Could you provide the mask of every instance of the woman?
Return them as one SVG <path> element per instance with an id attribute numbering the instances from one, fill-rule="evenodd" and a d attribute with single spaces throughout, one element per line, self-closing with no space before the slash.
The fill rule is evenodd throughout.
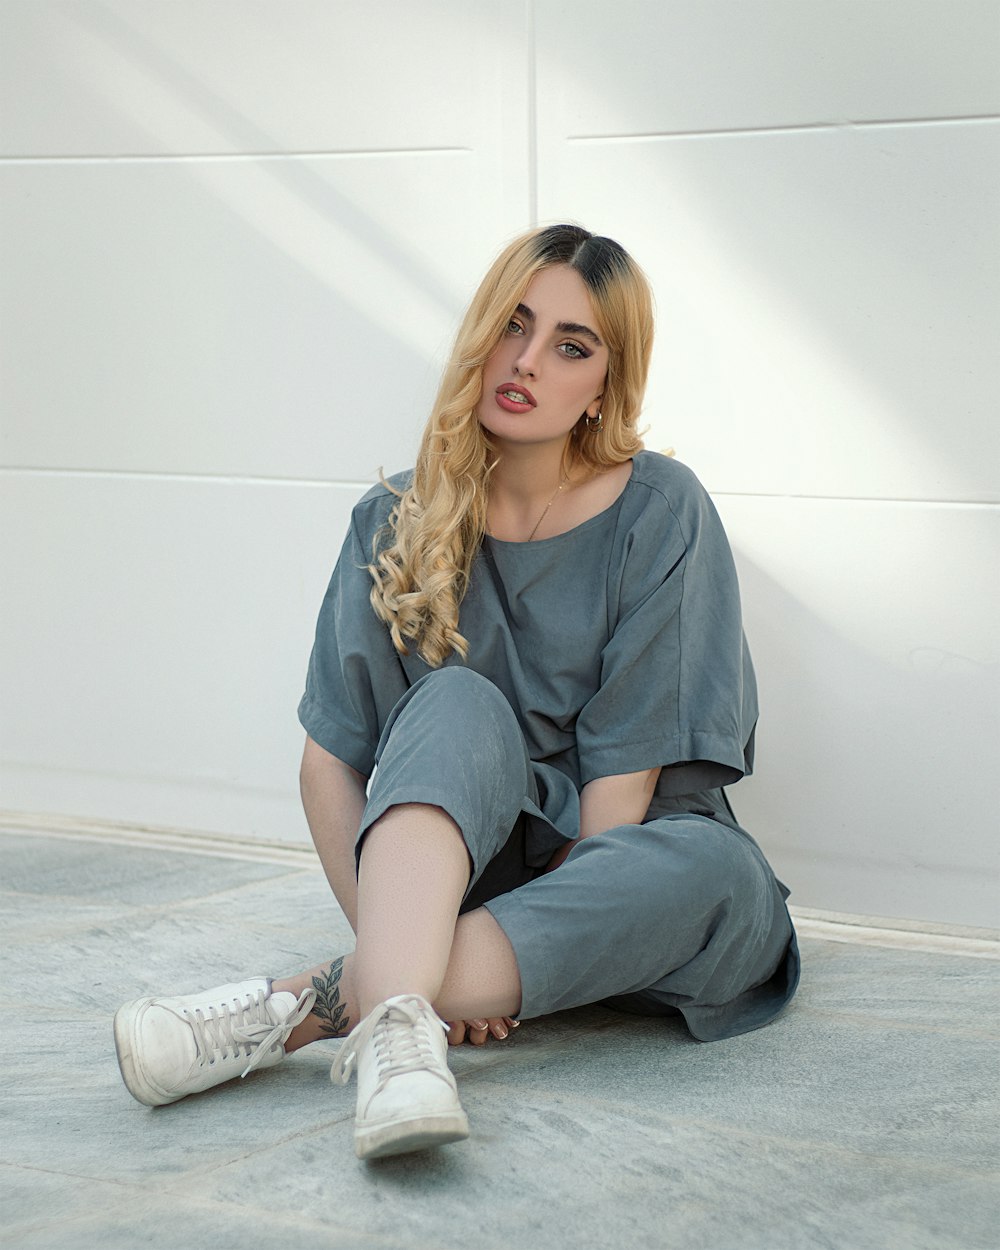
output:
<path id="1" fill-rule="evenodd" d="M 636 429 L 652 344 L 651 298 L 644 276 L 620 245 L 573 226 L 554 226 L 525 234 L 501 253 L 470 304 L 422 442 L 416 470 L 372 489 L 360 502 L 321 610 L 300 718 L 308 734 L 302 768 L 302 800 L 331 888 L 357 934 L 356 952 L 284 980 L 258 978 L 183 997 L 142 999 L 119 1010 L 114 1030 L 124 1082 L 139 1101 L 157 1106 L 266 1065 L 318 1038 L 347 1035 L 331 1074 L 342 1081 L 358 1066 L 356 1150 L 365 1159 L 464 1138 L 469 1130 L 447 1062 L 447 1041 L 501 1039 L 521 1019 L 596 1001 L 650 1016 L 681 1013 L 694 1037 L 710 1041 L 759 1027 L 774 1017 L 794 992 L 799 966 L 783 890 L 753 840 L 736 824 L 722 788 L 751 770 L 756 701 L 731 554 L 713 505 L 688 469 L 643 448 Z"/>

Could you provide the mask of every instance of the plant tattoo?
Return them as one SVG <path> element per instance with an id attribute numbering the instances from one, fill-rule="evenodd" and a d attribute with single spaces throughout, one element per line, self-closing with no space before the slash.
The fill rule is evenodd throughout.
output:
<path id="1" fill-rule="evenodd" d="M 312 984 L 318 994 L 311 1013 L 321 1021 L 321 1030 L 324 1035 L 332 1037 L 340 1036 L 348 1031 L 350 1021 L 347 1015 L 347 1005 L 341 1001 L 338 985 L 341 978 L 344 961 L 342 957 L 333 961 L 325 977 L 312 977 Z"/>

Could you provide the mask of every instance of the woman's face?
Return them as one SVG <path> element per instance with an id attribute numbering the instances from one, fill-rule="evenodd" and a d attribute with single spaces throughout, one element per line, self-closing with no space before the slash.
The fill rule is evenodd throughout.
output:
<path id="1" fill-rule="evenodd" d="M 599 412 L 609 358 L 586 285 L 575 270 L 564 264 L 543 269 L 532 279 L 501 340 L 483 368 L 483 393 L 476 412 L 481 424 L 500 442 L 528 445 L 562 442 L 584 414 L 595 416 Z"/>

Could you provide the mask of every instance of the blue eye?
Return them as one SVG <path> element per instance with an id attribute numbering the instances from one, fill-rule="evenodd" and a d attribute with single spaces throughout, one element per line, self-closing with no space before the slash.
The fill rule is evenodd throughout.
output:
<path id="1" fill-rule="evenodd" d="M 591 354 L 577 344 L 572 342 L 568 342 L 560 345 L 560 350 L 565 355 L 572 359 L 588 358 Z"/>
<path id="2" fill-rule="evenodd" d="M 513 319 L 508 322 L 507 329 L 507 333 L 519 334 L 523 334 L 523 328 L 520 323 Z"/>

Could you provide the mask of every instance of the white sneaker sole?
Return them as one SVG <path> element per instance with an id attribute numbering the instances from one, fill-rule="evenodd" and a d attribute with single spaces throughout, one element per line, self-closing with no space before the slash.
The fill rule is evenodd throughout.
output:
<path id="1" fill-rule="evenodd" d="M 468 1118 L 462 1110 L 425 1115 L 405 1120 L 397 1120 L 370 1126 L 355 1126 L 355 1152 L 360 1159 L 379 1158 L 412 1152 L 464 1139 L 469 1136 Z"/>
<path id="2" fill-rule="evenodd" d="M 141 1012 L 154 999 L 145 998 L 123 1005 L 114 1015 L 114 1038 L 119 1067 L 125 1085 L 131 1095 L 142 1104 L 149 1106 L 165 1105 L 178 1099 L 179 1095 L 172 1095 L 150 1082 L 140 1070 L 136 1061 L 137 1046 L 133 1030 L 133 1026 Z"/>

